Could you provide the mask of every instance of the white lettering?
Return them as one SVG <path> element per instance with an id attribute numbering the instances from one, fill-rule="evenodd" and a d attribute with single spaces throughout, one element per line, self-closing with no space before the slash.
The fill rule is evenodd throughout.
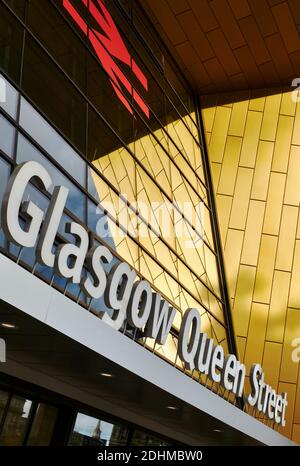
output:
<path id="1" fill-rule="evenodd" d="M 69 190 L 64 187 L 55 187 L 45 218 L 42 229 L 40 233 L 40 238 L 37 245 L 36 252 L 36 258 L 38 262 L 49 267 L 54 267 L 55 261 L 55 254 L 52 250 L 57 233 L 60 221 L 61 221 Z"/>
<path id="2" fill-rule="evenodd" d="M 175 317 L 176 311 L 169 303 L 162 299 L 160 293 L 152 293 L 152 300 L 151 311 L 145 330 L 145 336 L 155 339 L 157 343 L 162 345 L 165 344 L 168 335 Z"/>
<path id="3" fill-rule="evenodd" d="M 40 164 L 34 161 L 21 163 L 14 171 L 8 183 L 4 196 L 1 211 L 1 225 L 8 240 L 20 246 L 29 247 L 34 247 L 36 243 L 44 214 L 42 210 L 31 201 L 27 202 L 22 202 L 23 196 L 26 188 L 31 179 L 35 178 L 38 184 L 41 189 L 49 189 L 52 184 L 51 178 L 46 169 Z M 19 220 L 19 212 L 22 212 L 26 218 L 26 223 L 25 230 L 21 228 Z"/>
<path id="4" fill-rule="evenodd" d="M 76 239 L 75 244 L 68 243 L 61 245 L 57 248 L 55 260 L 55 272 L 61 276 L 70 279 L 74 283 L 80 283 L 82 271 L 89 244 L 89 239 L 88 234 L 82 226 L 74 222 L 67 222 L 65 228 L 66 232 L 74 235 Z"/>
<path id="5" fill-rule="evenodd" d="M 91 275 L 92 279 L 89 277 L 81 279 L 81 288 L 84 293 L 91 298 L 97 299 L 103 296 L 107 283 L 107 277 L 105 271 L 103 267 L 102 262 L 108 264 L 112 261 L 113 257 L 112 253 L 104 246 L 100 245 L 98 246 L 96 245 L 91 248 L 87 255 L 86 260 L 87 270 Z"/>
<path id="6" fill-rule="evenodd" d="M 152 301 L 152 292 L 149 283 L 142 279 L 141 281 L 134 283 L 130 299 L 129 300 L 127 308 L 127 317 L 129 324 L 136 328 L 141 329 L 145 326 L 150 314 Z"/>
<path id="7" fill-rule="evenodd" d="M 180 358 L 185 361 L 186 365 L 189 370 L 192 370 L 196 367 L 194 361 L 198 347 L 200 335 L 201 325 L 201 319 L 200 314 L 198 310 L 194 308 L 189 308 L 185 313 L 183 317 L 178 339 L 178 353 Z"/>
<path id="8" fill-rule="evenodd" d="M 136 278 L 136 274 L 127 263 L 120 263 L 113 266 L 108 276 L 107 285 L 104 295 L 106 305 L 114 311 L 111 317 L 108 313 L 102 313 L 100 318 L 114 328 L 119 330 L 125 320 L 126 314 L 126 310 L 134 282 Z"/>

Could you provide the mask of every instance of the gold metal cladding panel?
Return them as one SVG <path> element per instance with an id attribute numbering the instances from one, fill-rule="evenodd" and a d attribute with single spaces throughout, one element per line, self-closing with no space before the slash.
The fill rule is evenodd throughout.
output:
<path id="1" fill-rule="evenodd" d="M 226 239 L 226 237 L 230 215 L 232 203 L 232 198 L 233 197 L 219 194 L 216 197 L 216 199 L 217 207 L 220 219 L 220 231 L 222 243 L 224 246 Z"/>
<path id="2" fill-rule="evenodd" d="M 279 427 L 278 431 L 281 433 L 290 437 L 292 436 L 293 422 L 294 412 L 295 400 L 296 384 L 280 383 L 278 389 L 279 393 L 287 392 L 288 404 L 286 410 L 286 425 L 283 429 L 283 427 Z"/>
<path id="3" fill-rule="evenodd" d="M 248 370 L 254 362 L 263 364 L 267 381 L 281 392 L 288 391 L 287 424 L 280 431 L 300 443 L 300 229 L 299 207 L 300 203 L 300 103 L 293 102 L 292 91 L 263 97 L 250 96 L 238 98 L 232 105 L 203 109 L 204 125 L 209 128 L 214 145 L 213 159 L 209 148 L 209 158 L 216 163 L 212 171 L 217 202 L 217 207 L 225 260 L 225 266 L 232 307 L 232 312 L 240 358 L 245 360 Z M 222 125 L 220 115 L 231 111 L 229 125 L 227 118 Z M 214 125 L 216 116 L 219 115 L 218 125 Z M 222 150 L 217 154 L 218 147 Z"/>
<path id="4" fill-rule="evenodd" d="M 300 239 L 300 216 L 299 214 L 298 219 L 297 230 L 296 235 L 296 239 Z"/>
<path id="5" fill-rule="evenodd" d="M 292 144 L 290 153 L 289 164 L 287 175 L 286 189 L 285 192 L 284 203 L 294 205 L 298 207 L 300 200 L 300 185 L 299 181 L 300 163 L 300 146 L 293 146 Z M 300 129 L 300 123 L 299 126 Z"/>
<path id="6" fill-rule="evenodd" d="M 276 270 L 274 274 L 273 284 L 272 288 L 268 322 L 267 327 L 267 334 L 266 338 L 270 341 L 283 343 L 285 324 L 287 309 L 289 293 L 290 281 L 291 274 L 286 272 Z"/>
<path id="7" fill-rule="evenodd" d="M 207 108 L 206 112 L 206 116 L 204 124 L 205 124 L 205 130 L 207 133 L 211 133 L 213 126 L 216 111 L 216 107 L 210 107 L 212 108 Z"/>
<path id="8" fill-rule="evenodd" d="M 229 229 L 227 234 L 227 238 L 225 248 L 225 259 L 227 266 L 227 273 L 228 285 L 232 296 L 234 296 L 239 266 L 242 247 L 244 232 L 237 230 Z"/>
<path id="9" fill-rule="evenodd" d="M 299 363 L 298 364 L 293 361 L 292 352 L 293 347 L 292 344 L 295 339 L 299 337 L 299 309 L 294 309 L 288 308 L 284 338 L 282 360 L 280 375 L 280 380 L 287 382 L 293 383 L 297 383 Z"/>
<path id="10" fill-rule="evenodd" d="M 272 159 L 273 153 L 274 143 L 266 141 L 260 141 L 258 146 L 257 157 L 254 173 L 251 195 L 251 199 L 262 200 L 266 201 L 269 180 L 270 174 L 270 170 Z"/>
<path id="11" fill-rule="evenodd" d="M 294 118 L 290 116 L 280 115 L 278 124 L 277 135 L 275 144 L 273 160 L 272 165 L 272 170 L 284 173 L 286 173 L 289 159 L 289 154 L 294 123 Z"/>
<path id="12" fill-rule="evenodd" d="M 249 104 L 249 110 L 251 110 L 259 112 L 263 112 L 264 110 L 266 98 L 264 97 L 258 97 L 260 98 L 256 98 L 250 99 Z"/>
<path id="13" fill-rule="evenodd" d="M 245 167 L 254 168 L 255 164 L 256 154 L 261 126 L 262 120 L 262 113 L 260 112 L 249 111 L 247 117 L 245 130 L 243 138 L 241 156 L 240 165 Z"/>
<path id="14" fill-rule="evenodd" d="M 280 114 L 294 117 L 295 116 L 296 108 L 296 102 L 293 101 L 293 99 L 291 99 L 291 94 L 287 92 L 287 93 L 282 94 L 281 105 L 280 110 Z"/>
<path id="15" fill-rule="evenodd" d="M 242 136 L 243 134 L 246 122 L 247 113 L 248 109 L 248 101 L 246 100 L 244 101 L 238 102 L 233 105 L 232 110 L 231 118 L 229 128 L 228 135 L 237 136 Z"/>
<path id="16" fill-rule="evenodd" d="M 300 145 L 300 133 L 299 129 L 300 125 L 300 106 L 298 102 L 296 109 L 296 112 L 294 122 L 294 127 L 292 139 L 292 144 L 296 145 Z"/>
<path id="17" fill-rule="evenodd" d="M 234 301 L 233 310 L 235 317 L 235 330 L 237 336 L 247 336 L 253 294 L 255 281 L 256 268 L 251 266 L 241 265 L 239 268 L 239 273 Z"/>
<path id="18" fill-rule="evenodd" d="M 279 233 L 280 224 L 282 209 L 283 200 L 286 180 L 286 174 L 277 173 L 271 172 L 269 182 L 265 214 L 263 229 L 263 233 L 274 235 L 278 235 Z"/>
<path id="19" fill-rule="evenodd" d="M 228 136 L 226 144 L 222 166 L 218 188 L 218 193 L 222 194 L 233 195 L 239 160 L 241 147 L 241 138 L 233 136 Z"/>
<path id="20" fill-rule="evenodd" d="M 297 225 L 298 215 L 298 208 L 284 205 L 283 207 L 281 223 L 278 245 L 276 261 L 275 267 L 280 270 L 291 271 L 292 267 L 293 258 Z"/>
<path id="21" fill-rule="evenodd" d="M 222 162 L 223 156 L 226 140 L 229 123 L 231 114 L 231 109 L 226 107 L 218 107 L 216 111 L 216 115 L 215 115 L 212 134 L 210 142 L 210 148 L 211 160 L 215 162 Z"/>
<path id="22" fill-rule="evenodd" d="M 265 374 L 266 379 L 271 386 L 277 390 L 280 368 L 281 357 L 282 349 L 282 344 L 267 341 L 265 344 L 263 358 L 263 366 Z"/>
<path id="23" fill-rule="evenodd" d="M 297 387 L 296 395 L 295 410 L 295 420 L 294 418 L 295 423 L 296 423 L 300 424 L 300 385 L 298 382 Z M 299 433 L 300 435 L 300 431 L 299 429 Z M 299 426 L 300 428 L 300 425 Z"/>
<path id="24" fill-rule="evenodd" d="M 233 199 L 232 209 L 231 213 L 229 226 L 230 228 L 243 229 L 245 228 L 247 217 L 247 213 L 251 189 L 253 174 L 253 170 L 249 169 L 250 168 L 239 167 L 238 171 L 236 184 Z"/>
<path id="25" fill-rule="evenodd" d="M 266 99 L 261 130 L 260 139 L 263 140 L 274 141 L 276 138 L 276 134 L 280 107 L 281 101 L 281 94 L 269 96 Z"/>
<path id="26" fill-rule="evenodd" d="M 297 239 L 295 247 L 293 267 L 291 277 L 291 284 L 289 296 L 289 306 L 295 308 L 300 308 L 300 288 L 299 284 L 300 270 L 300 241 L 298 240 Z"/>
<path id="27" fill-rule="evenodd" d="M 246 345 L 246 338 L 237 336 L 238 337 L 236 339 L 238 348 L 239 356 L 242 363 L 244 360 L 245 351 Z"/>
<path id="28" fill-rule="evenodd" d="M 293 427 L 292 436 L 292 440 L 297 443 L 300 444 L 300 424 L 294 424 Z"/>
<path id="29" fill-rule="evenodd" d="M 268 305 L 257 303 L 252 304 L 250 320 L 246 345 L 245 357 L 244 361 L 247 367 L 251 368 L 251 365 L 255 362 L 262 364 L 266 329 L 268 313 Z"/>
<path id="30" fill-rule="evenodd" d="M 241 261 L 243 264 L 252 265 L 256 265 L 258 259 L 260 243 L 263 220 L 264 217 L 265 203 L 260 201 L 250 200 L 245 232 L 245 235 L 243 247 L 243 251 Z"/>
<path id="31" fill-rule="evenodd" d="M 213 174 L 213 178 L 215 183 L 215 187 L 217 188 L 219 181 L 222 165 L 221 163 L 212 162 L 211 165 L 211 169 Z"/>

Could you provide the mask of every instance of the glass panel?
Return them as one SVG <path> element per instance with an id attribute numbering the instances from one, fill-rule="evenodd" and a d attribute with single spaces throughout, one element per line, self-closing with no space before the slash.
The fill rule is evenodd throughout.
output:
<path id="1" fill-rule="evenodd" d="M 130 444 L 132 446 L 168 446 L 172 444 L 168 443 L 164 440 L 142 431 L 135 430 L 132 438 Z"/>
<path id="2" fill-rule="evenodd" d="M 136 199 L 136 175 L 135 162 L 130 153 L 122 147 L 112 151 L 106 156 L 99 154 L 96 146 L 93 153 L 96 160 L 94 160 L 93 164 L 97 170 L 102 173 L 107 180 L 126 198 L 129 202 L 134 203 Z M 101 133 L 97 136 L 100 138 Z"/>
<path id="3" fill-rule="evenodd" d="M 66 7 L 67 3 L 71 3 L 75 8 L 79 15 L 86 24 L 87 18 L 87 13 L 88 11 L 86 6 L 87 5 L 83 4 L 88 2 L 79 1 L 73 2 L 75 1 L 68 2 L 60 0 L 54 0 L 56 5 L 55 5 L 62 13 L 65 17 L 68 23 L 71 23 L 72 26 L 85 42 L 86 40 L 86 36 L 84 28 L 82 29 L 75 23 L 67 8 Z"/>
<path id="4" fill-rule="evenodd" d="M 10 157 L 14 156 L 13 155 L 13 152 L 15 136 L 15 129 L 1 114 L 0 116 L 0 148 L 4 153 Z"/>
<path id="5" fill-rule="evenodd" d="M 7 413 L 0 438 L 0 446 L 20 446 L 23 444 L 26 433 L 27 428 L 32 405 L 32 401 L 22 397 L 17 396 L 13 396 L 10 402 L 8 413 Z"/>
<path id="6" fill-rule="evenodd" d="M 66 206 L 72 213 L 81 219 L 84 220 L 85 197 L 83 193 L 65 176 L 44 156 L 25 138 L 19 134 L 18 138 L 17 157 L 18 163 L 30 160 L 34 160 L 41 163 L 49 172 L 53 181 L 53 190 L 54 185 L 61 185 L 66 187 L 70 190 L 67 201 Z"/>
<path id="7" fill-rule="evenodd" d="M 20 124 L 28 133 L 32 137 L 66 170 L 75 179 L 85 188 L 86 178 L 85 173 L 86 169 L 86 165 L 84 161 L 58 133 L 50 124 L 46 122 L 38 112 L 23 98 L 21 98 L 20 120 Z"/>
<path id="8" fill-rule="evenodd" d="M 156 34 L 154 34 L 155 31 L 153 27 L 149 27 L 149 24 L 147 24 L 147 17 L 142 17 L 140 13 L 138 12 L 137 8 L 133 8 L 133 23 L 143 39 L 143 40 L 147 42 L 147 45 L 161 66 L 164 67 L 164 63 L 165 57 L 164 57 L 160 46 L 156 40 Z"/>
<path id="9" fill-rule="evenodd" d="M 22 29 L 11 13 L 10 14 L 4 5 L 0 5 L 0 66 L 14 81 L 19 82 L 22 48 Z"/>
<path id="10" fill-rule="evenodd" d="M 92 162 L 112 153 L 113 153 L 122 147 L 121 143 L 109 128 L 104 124 L 102 120 L 95 111 L 89 108 L 88 121 L 88 151 L 87 158 Z"/>
<path id="11" fill-rule="evenodd" d="M 124 105 L 116 96 L 114 89 L 111 84 L 108 76 L 104 71 L 98 60 L 89 54 L 87 60 L 88 92 L 88 97 L 90 100 L 105 119 L 125 142 L 131 142 L 133 135 L 133 115 L 130 114 Z M 102 124 L 101 119 L 98 118 L 100 126 Z"/>
<path id="12" fill-rule="evenodd" d="M 6 407 L 7 402 L 9 397 L 9 393 L 1 390 L 0 393 L 0 422 L 1 424 L 3 414 Z"/>
<path id="13" fill-rule="evenodd" d="M 39 403 L 34 419 L 29 436 L 27 443 L 27 445 L 42 446 L 47 446 L 50 444 L 54 428 L 57 415 L 57 409 L 51 406 L 41 403 Z"/>
<path id="14" fill-rule="evenodd" d="M 78 413 L 75 425 L 74 430 L 69 441 L 69 446 L 122 446 L 126 445 L 128 436 L 128 429 L 120 424 L 115 424 L 82 414 L 83 413 Z"/>
<path id="15" fill-rule="evenodd" d="M 190 94 L 187 89 L 186 84 L 183 84 L 183 80 L 178 72 L 172 65 L 168 60 L 166 60 L 164 70 L 165 76 L 169 83 L 172 85 L 168 87 L 168 92 L 176 104 L 176 106 L 180 108 L 181 115 L 185 115 L 186 109 L 190 112 L 194 111 L 194 106 Z M 179 97 L 185 106 L 185 108 L 179 103 L 178 98 Z M 171 91 L 171 86 L 174 88 Z M 195 116 L 192 113 L 191 116 Z"/>
<path id="16" fill-rule="evenodd" d="M 118 2 L 126 14 L 129 16 L 131 15 L 131 1 L 129 0 L 118 0 Z"/>
<path id="17" fill-rule="evenodd" d="M 76 84 L 83 90 L 86 91 L 86 51 L 83 45 L 57 11 L 48 0 L 32 0 L 28 3 L 27 22 L 28 26 L 47 49 L 53 57 L 62 67 Z"/>
<path id="18" fill-rule="evenodd" d="M 0 188 L 0 206 L 2 203 L 2 201 L 7 184 L 9 179 L 10 173 L 10 166 L 0 155 L 0 181 L 1 179 Z M 0 245 L 3 246 L 6 244 L 6 237 L 5 237 L 3 229 L 1 227 L 0 232 Z"/>
<path id="19" fill-rule="evenodd" d="M 21 62 L 22 40 L 23 36 L 21 27 L 17 21 L 3 4 L 0 7 L 0 68 L 4 70 L 15 82 L 19 82 L 20 68 Z"/>
<path id="20" fill-rule="evenodd" d="M 12 118 L 16 119 L 17 109 L 18 98 L 18 94 L 17 92 L 11 84 L 0 74 L 0 107 L 6 111 Z"/>
<path id="21" fill-rule="evenodd" d="M 71 83 L 67 80 L 41 48 L 27 35 L 25 45 L 23 75 L 23 89 L 27 94 L 47 116 L 74 144 L 83 153 L 85 153 L 86 145 L 86 106 L 84 101 Z"/>
<path id="22" fill-rule="evenodd" d="M 16 14 L 22 18 L 24 17 L 25 7 L 25 1 L 27 0 L 4 0 L 4 1 Z"/>
<path id="23" fill-rule="evenodd" d="M 90 230 L 94 232 L 98 236 L 103 239 L 109 246 L 115 249 L 115 244 L 114 239 L 115 235 L 115 231 L 118 227 L 117 226 L 112 231 L 110 228 L 110 223 L 109 218 L 100 207 L 96 206 L 96 204 L 90 200 L 88 200 L 88 226 Z M 124 233 L 123 237 L 126 235 Z"/>

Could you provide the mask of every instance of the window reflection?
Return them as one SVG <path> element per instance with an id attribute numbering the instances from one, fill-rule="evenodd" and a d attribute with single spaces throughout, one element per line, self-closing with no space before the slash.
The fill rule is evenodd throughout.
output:
<path id="1" fill-rule="evenodd" d="M 88 160 L 92 162 L 112 153 L 118 149 L 122 147 L 120 142 L 110 129 L 104 124 L 97 114 L 93 109 L 89 108 L 88 117 Z"/>
<path id="2" fill-rule="evenodd" d="M 127 444 L 128 430 L 126 427 L 101 420 L 100 419 L 88 416 L 78 412 L 74 429 L 69 442 L 69 446 L 123 446 Z"/>
<path id="3" fill-rule="evenodd" d="M 13 118 L 15 119 L 16 117 L 17 112 L 18 94 L 17 92 L 11 84 L 5 79 L 3 75 L 0 74 L 0 107 L 6 112 Z"/>
<path id="4" fill-rule="evenodd" d="M 86 72 L 85 68 L 86 60 L 86 52 L 84 46 L 61 17 L 57 11 L 48 0 L 31 0 L 28 3 L 27 18 L 27 25 L 37 36 L 41 42 L 45 45 L 51 54 L 60 64 L 76 84 L 78 84 L 82 90 L 86 91 Z"/>
<path id="5" fill-rule="evenodd" d="M 0 206 L 2 203 L 2 201 L 7 184 L 9 179 L 10 173 L 10 168 L 9 164 L 0 157 L 0 181 L 1 179 L 0 188 Z M 0 229 L 0 245 L 3 246 L 6 244 L 6 241 L 3 229 Z"/>
<path id="6" fill-rule="evenodd" d="M 14 156 L 13 155 L 13 152 L 15 136 L 15 130 L 13 126 L 1 115 L 0 116 L 0 148 L 4 153 L 10 157 Z"/>
<path id="7" fill-rule="evenodd" d="M 92 201 L 88 200 L 88 226 L 95 234 L 101 238 L 103 238 L 106 243 L 115 250 L 114 238 L 111 231 L 110 232 L 108 216 L 104 213 L 100 206 L 98 206 Z"/>
<path id="8" fill-rule="evenodd" d="M 57 409 L 51 406 L 39 402 L 29 436 L 27 443 L 27 445 L 42 446 L 48 446 L 51 440 L 54 428 L 57 415 Z"/>
<path id="9" fill-rule="evenodd" d="M 22 18 L 23 18 L 25 9 L 25 4 L 26 0 L 4 0 L 4 1 L 11 9 L 15 11 L 16 14 Z"/>
<path id="10" fill-rule="evenodd" d="M 0 68 L 4 70 L 15 82 L 19 82 L 21 59 L 22 46 L 23 32 L 21 27 L 17 21 L 4 5 L 2 3 L 0 6 Z"/>
<path id="11" fill-rule="evenodd" d="M 5 419 L 0 438 L 0 445 L 5 446 L 21 446 L 23 443 L 25 437 L 31 411 L 32 405 L 32 401 L 28 399 L 21 397 L 17 396 L 13 396 L 10 402 L 8 412 Z"/>
<path id="12" fill-rule="evenodd" d="M 51 125 L 47 123 L 35 109 L 23 98 L 21 98 L 20 119 L 20 124 L 27 132 L 34 139 L 63 167 L 68 170 L 71 176 L 79 182 L 84 188 L 85 184 L 85 175 L 86 165 L 84 161 L 59 134 L 55 131 Z"/>
<path id="13" fill-rule="evenodd" d="M 69 193 L 66 206 L 71 212 L 84 221 L 84 210 L 85 201 L 83 193 L 65 176 L 43 155 L 23 136 L 19 134 L 18 138 L 17 157 L 17 162 L 19 163 L 30 160 L 34 160 L 42 164 L 49 172 L 53 181 L 53 185 L 63 185 L 69 189 Z M 52 190 L 53 186 L 49 189 Z"/>
<path id="14" fill-rule="evenodd" d="M 109 85 L 108 78 L 98 60 L 89 54 L 87 58 L 88 93 L 88 97 L 105 119 L 122 138 L 126 142 L 131 143 L 133 135 L 133 118 L 120 100 L 115 98 L 115 92 L 112 86 Z M 101 121 L 98 116 L 99 123 L 101 126 Z"/>
<path id="15" fill-rule="evenodd" d="M 81 152 L 85 153 L 86 127 L 86 106 L 83 99 L 71 83 L 61 73 L 41 48 L 27 35 L 25 40 L 24 63 L 22 79 L 22 85 L 24 90 L 27 94 L 57 127 L 70 139 Z"/>

